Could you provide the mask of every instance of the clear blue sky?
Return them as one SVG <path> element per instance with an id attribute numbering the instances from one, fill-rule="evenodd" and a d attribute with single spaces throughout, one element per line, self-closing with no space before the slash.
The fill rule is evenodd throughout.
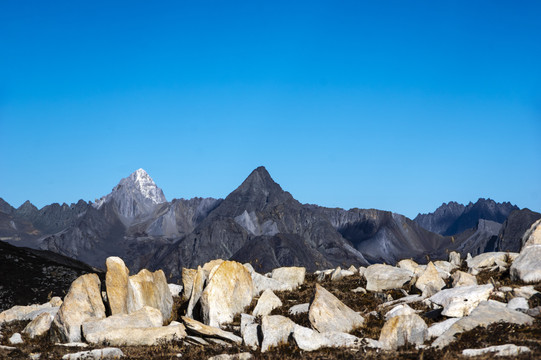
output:
<path id="1" fill-rule="evenodd" d="M 264 165 L 279 184 L 301 202 L 336 207 L 377 208 L 414 216 L 452 200 L 466 203 L 484 196 L 541 211 L 541 9 L 540 1 L 295 1 L 123 1 L 37 1 L 3 0 L 0 6 L 0 196 L 16 207 L 28 199 L 39 207 L 54 202 L 92 200 L 110 192 L 120 179 L 141 167 L 149 172 L 168 199 L 199 196 L 225 197 L 257 166 Z"/>

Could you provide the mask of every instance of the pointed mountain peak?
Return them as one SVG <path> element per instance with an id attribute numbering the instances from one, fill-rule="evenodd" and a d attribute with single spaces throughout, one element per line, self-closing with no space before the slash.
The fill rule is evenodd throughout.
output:
<path id="1" fill-rule="evenodd" d="M 36 206 L 35 206 L 28 200 L 27 200 L 16 210 L 38 210 Z"/>
<path id="2" fill-rule="evenodd" d="M 264 166 L 260 166 L 254 170 L 250 174 L 236 191 L 240 190 L 242 192 L 263 192 L 267 193 L 276 192 L 283 192 L 282 187 L 274 181 L 269 173 Z"/>
<path id="3" fill-rule="evenodd" d="M 123 178 L 119 183 L 113 190 L 113 192 L 118 191 L 125 191 L 138 192 L 146 198 L 157 204 L 161 203 L 166 202 L 166 200 L 162 190 L 158 187 L 148 173 L 144 169 L 140 168 L 131 174 L 126 178 Z"/>
<path id="4" fill-rule="evenodd" d="M 292 195 L 283 190 L 280 185 L 274 181 L 265 167 L 261 166 L 252 171 L 251 173 L 237 189 L 227 196 L 226 200 L 226 204 L 233 205 L 235 216 L 241 214 L 246 210 L 247 212 L 254 211 L 260 211 L 268 206 L 272 206 L 292 199 Z"/>
<path id="5" fill-rule="evenodd" d="M 155 184 L 153 180 L 144 169 L 138 169 L 127 177 L 120 180 L 119 184 L 113 188 L 111 193 L 97 201 L 93 206 L 99 209 L 106 203 L 113 201 L 116 207 L 118 212 L 122 217 L 126 224 L 130 224 L 134 219 L 144 217 L 151 214 L 157 205 L 167 201 L 161 189 Z"/>
<path id="6" fill-rule="evenodd" d="M 15 210 L 11 205 L 2 198 L 0 198 L 0 211 L 5 213 L 10 214 Z"/>

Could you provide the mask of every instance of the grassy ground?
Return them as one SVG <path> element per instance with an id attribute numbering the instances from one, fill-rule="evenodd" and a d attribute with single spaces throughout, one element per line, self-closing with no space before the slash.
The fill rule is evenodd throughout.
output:
<path id="1" fill-rule="evenodd" d="M 466 358 L 461 356 L 461 350 L 468 348 L 480 348 L 493 345 L 510 344 L 528 346 L 533 352 L 512 358 L 523 359 L 541 359 L 541 318 L 537 317 L 532 326 L 521 326 L 502 323 L 492 325 L 487 328 L 477 328 L 458 336 L 458 340 L 443 350 L 426 349 L 418 350 L 410 346 L 404 347 L 395 352 L 387 352 L 379 350 L 322 349 L 311 352 L 303 352 L 295 346 L 292 339 L 287 343 L 264 353 L 241 346 L 226 347 L 218 345 L 203 346 L 186 345 L 180 341 L 148 347 L 120 347 L 128 359 L 178 359 L 177 354 L 182 354 L 182 359 L 206 359 L 211 356 L 227 353 L 251 352 L 256 359 L 426 359 L 448 360 Z M 365 326 L 351 333 L 357 336 L 378 339 L 384 322 L 383 317 L 385 311 L 378 312 L 375 316 L 368 314 L 390 298 L 397 299 L 405 295 L 399 290 L 385 291 L 381 293 L 355 293 L 350 290 L 359 286 L 366 287 L 365 280 L 356 275 L 335 282 L 325 281 L 320 284 L 353 309 L 361 312 L 365 318 Z M 25 344 L 12 351 L 0 350 L 0 359 L 27 359 L 31 353 L 42 353 L 41 359 L 60 359 L 64 354 L 84 350 L 82 349 L 68 349 L 51 343 L 45 336 L 32 340 L 25 338 Z M 309 326 L 308 314 L 290 316 L 287 312 L 292 305 L 310 302 L 313 296 L 316 280 L 314 275 L 308 274 L 305 283 L 295 291 L 275 293 L 285 305 L 271 313 L 288 316 L 299 325 Z M 508 273 L 484 272 L 478 276 L 480 283 L 492 282 L 499 286 L 517 286 L 511 282 Z M 1 345 L 8 345 L 8 339 L 13 333 L 21 331 L 28 322 L 16 322 L 3 326 L 1 331 L 4 336 L 0 341 Z M 424 314 L 430 310 L 426 306 L 419 304 L 411 304 L 415 309 L 420 310 L 427 324 L 443 320 L 443 317 L 430 318 Z M 174 308 L 174 317 L 179 317 L 186 307 L 177 301 Z M 532 307 L 541 305 L 541 298 L 535 296 L 529 301 Z M 237 331 L 240 320 L 238 316 L 229 329 Z M 418 292 L 407 285 L 403 287 L 412 293 Z M 248 314 L 255 306 L 255 299 L 247 310 Z M 494 357 L 487 355 L 475 359 L 489 359 Z M 541 291 L 541 284 L 537 284 L 536 288 Z"/>

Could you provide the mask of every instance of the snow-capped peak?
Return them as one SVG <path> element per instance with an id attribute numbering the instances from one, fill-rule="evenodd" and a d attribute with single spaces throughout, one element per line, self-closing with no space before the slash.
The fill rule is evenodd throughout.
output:
<path id="1" fill-rule="evenodd" d="M 129 223 L 136 218 L 143 217 L 150 214 L 158 204 L 167 202 L 163 192 L 154 182 L 145 170 L 138 169 L 127 177 L 120 180 L 119 184 L 114 188 L 111 193 L 103 197 L 95 202 L 94 207 L 99 209 L 106 203 L 114 200 L 118 213 L 122 215 Z"/>
<path id="2" fill-rule="evenodd" d="M 152 179 L 144 169 L 140 168 L 134 172 L 128 177 L 121 180 L 117 186 L 113 190 L 113 192 L 128 188 L 129 190 L 133 190 L 138 192 L 142 194 L 146 199 L 148 199 L 156 204 L 166 202 L 165 196 L 160 188 L 158 188 Z"/>

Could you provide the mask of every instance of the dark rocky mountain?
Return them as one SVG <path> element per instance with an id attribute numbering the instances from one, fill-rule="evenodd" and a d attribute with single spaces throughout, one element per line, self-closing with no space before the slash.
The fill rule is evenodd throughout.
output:
<path id="1" fill-rule="evenodd" d="M 79 202 L 70 206 L 54 204 L 46 206 L 39 210 L 29 202 L 25 202 L 20 208 L 16 209 L 3 205 L 4 209 L 12 209 L 10 214 L 0 212 L 0 238 L 14 245 L 53 251 L 103 269 L 107 256 L 122 256 L 131 271 L 138 271 L 154 255 L 155 249 L 191 232 L 221 200 L 196 198 L 191 200 L 177 199 L 167 203 L 162 192 L 144 170 L 140 169 L 121 181 L 110 194 L 93 203 Z"/>
<path id="2" fill-rule="evenodd" d="M 333 209 L 300 203 L 272 179 L 265 167 L 259 167 L 252 172 L 241 185 L 223 200 L 210 198 L 176 199 L 169 202 L 147 173 L 140 169 L 121 181 L 110 193 L 93 203 L 80 202 L 70 205 L 51 204 L 39 210 L 28 201 L 16 210 L 0 198 L 0 239 L 15 245 L 53 251 L 103 269 L 107 256 L 121 256 L 132 273 L 144 267 L 162 268 L 172 277 L 179 277 L 182 267 L 195 267 L 215 258 L 232 259 L 250 263 L 259 271 L 265 272 L 279 266 L 304 266 L 310 271 L 338 266 L 363 265 L 375 262 L 393 263 L 405 257 L 421 262 L 447 258 L 449 251 L 456 250 L 464 255 L 515 247 L 518 233 L 528 228 L 539 214 L 527 211 L 516 211 L 507 219 L 508 214 L 518 208 L 508 203 L 501 204 L 482 199 L 466 206 L 451 202 L 443 205 L 431 214 L 421 214 L 413 221 L 401 215 L 373 209 Z"/>
<path id="3" fill-rule="evenodd" d="M 352 209 L 348 211 L 341 209 L 332 209 L 313 206 L 315 210 L 329 219 L 337 231 L 346 239 L 371 262 L 384 262 L 393 264 L 403 258 L 412 258 L 418 261 L 426 261 L 426 254 L 432 258 L 446 258 L 445 250 L 448 240 L 442 236 L 426 230 L 413 221 L 401 215 L 385 211 L 370 209 Z"/>
<path id="4" fill-rule="evenodd" d="M 444 203 L 432 213 L 424 214 L 419 214 L 415 217 L 414 221 L 418 223 L 423 228 L 432 232 L 440 234 L 444 234 L 446 231 L 460 216 L 464 212 L 465 206 L 456 202 L 452 201 L 448 203 Z"/>
<path id="5" fill-rule="evenodd" d="M 480 219 L 487 220 L 502 224 L 507 218 L 512 211 L 520 209 L 508 202 L 498 203 L 493 200 L 480 198 L 476 203 L 470 203 L 466 206 L 453 202 L 445 203 L 440 206 L 435 212 L 427 214 L 418 214 L 414 221 L 427 230 L 438 233 L 442 235 L 451 236 L 459 234 L 469 229 L 477 227 Z"/>
<path id="6" fill-rule="evenodd" d="M 526 231 L 530 228 L 532 224 L 541 218 L 541 214 L 527 209 L 523 209 L 519 210 L 514 210 L 503 224 L 495 242 L 495 247 L 497 251 L 502 251 L 519 252 L 522 245 L 522 237 Z"/>
<path id="7" fill-rule="evenodd" d="M 497 251 L 496 246 L 496 238 L 502 226 L 500 223 L 488 220 L 480 219 L 475 227 L 468 229 L 461 233 L 450 237 L 451 241 L 448 247 L 449 251 L 455 251 L 460 253 L 465 256 L 469 253 L 473 256 L 486 252 Z"/>
<path id="8" fill-rule="evenodd" d="M 72 283 L 78 276 L 87 273 L 97 273 L 103 279 L 104 275 L 101 271 L 76 260 L 48 251 L 43 251 L 13 246 L 0 240 L 0 271 L 2 275 L 0 279 L 0 312 L 16 305 L 26 305 L 47 302 L 51 296 L 64 296 Z"/>
<path id="9" fill-rule="evenodd" d="M 264 167 L 259 167 L 253 171 L 243 183 L 223 200 L 190 234 L 158 253 L 151 263 L 152 267 L 166 269 L 173 276 L 179 276 L 183 267 L 194 267 L 217 257 L 226 259 L 233 258 L 253 263 L 262 271 L 267 271 L 277 266 L 289 266 L 298 265 L 313 269 L 336 265 L 366 265 L 367 263 L 362 254 L 353 248 L 350 243 L 341 236 L 327 219 L 311 208 L 301 204 L 275 182 Z"/>

